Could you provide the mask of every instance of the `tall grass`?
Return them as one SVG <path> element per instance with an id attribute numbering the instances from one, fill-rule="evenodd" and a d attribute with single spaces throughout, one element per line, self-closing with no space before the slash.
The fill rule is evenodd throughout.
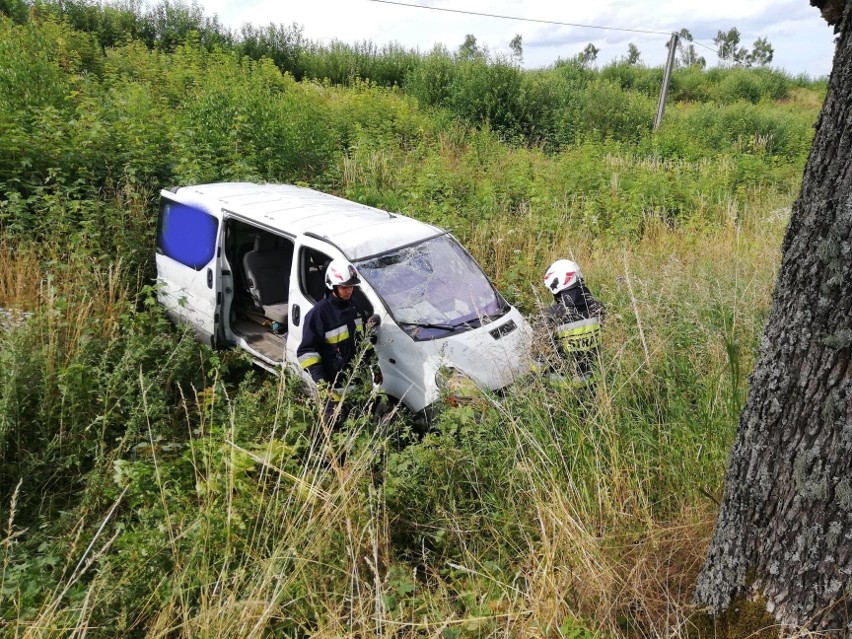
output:
<path id="1" fill-rule="evenodd" d="M 257 636 L 261 635 L 360 636 L 477 636 L 509 633 L 515 636 L 619 634 L 638 630 L 649 636 L 664 636 L 681 629 L 690 612 L 687 602 L 689 582 L 708 533 L 709 514 L 685 510 L 662 526 L 649 516 L 647 504 L 628 500 L 637 490 L 605 418 L 530 428 L 523 416 L 500 410 L 499 421 L 488 411 L 489 439 L 498 442 L 507 459 L 501 464 L 483 463 L 482 438 L 457 415 L 446 419 L 439 432 L 399 453 L 362 419 L 349 424 L 349 434 L 363 445 L 339 466 L 334 455 L 315 448 L 307 459 L 284 449 L 274 439 L 248 453 L 229 444 L 228 427 L 206 439 L 190 439 L 180 451 L 165 453 L 156 447 L 117 468 L 112 499 L 91 520 L 78 522 L 83 538 L 71 539 L 66 552 L 55 557 L 59 578 L 40 592 L 32 612 L 13 621 L 14 635 L 48 637 L 84 633 L 99 636 Z M 583 476 L 566 429 L 587 446 L 583 459 L 600 467 L 600 483 L 591 490 L 571 480 Z M 443 491 L 455 501 L 435 501 L 435 518 L 418 513 L 422 489 Z M 437 470 L 442 481 L 408 494 L 414 481 Z M 293 427 L 284 422 L 274 434 L 286 441 Z M 11 603 L 27 610 L 22 595 L 15 593 Z M 386 466 L 377 484 L 376 460 Z"/>
<path id="2" fill-rule="evenodd" d="M 727 449 L 732 437 L 744 380 L 732 389 L 727 344 L 735 343 L 742 370 L 750 369 L 771 285 L 784 220 L 756 214 L 700 236 L 655 222 L 639 243 L 619 250 L 565 232 L 547 250 L 580 258 L 589 283 L 608 306 L 601 381 L 593 401 L 542 380 L 528 380 L 503 399 L 488 396 L 442 415 L 433 433 L 406 445 L 407 419 L 380 424 L 358 415 L 329 433 L 287 379 L 250 378 L 237 387 L 213 376 L 204 387 L 182 384 L 171 419 L 162 410 L 163 397 L 144 366 L 120 369 L 135 400 L 124 413 L 139 425 L 87 472 L 79 521 L 69 520 L 58 537 L 4 545 L 4 563 L 22 572 L 4 578 L 9 605 L 17 611 L 9 628 L 12 636 L 262 636 L 529 636 L 669 636 L 688 632 L 690 588 L 711 529 Z M 69 330 L 86 306 L 84 295 L 80 309 L 51 326 L 39 323 L 37 333 Z M 47 560 L 37 593 L 27 591 L 22 578 Z M 7 260 L 21 273 L 35 260 L 26 250 Z M 78 360 L 82 345 L 70 343 L 70 361 Z M 4 354 L 21 334 L 3 341 Z M 471 243 L 476 253 L 488 244 Z"/>
<path id="3" fill-rule="evenodd" d="M 173 335 L 155 304 L 150 288 L 145 288 L 119 261 L 111 264 L 92 259 L 84 252 L 69 254 L 54 247 L 3 241 L 0 246 L 0 308 L 4 309 L 0 330 L 0 486 L 5 494 L 23 478 L 21 510 L 28 518 L 49 517 L 80 501 L 78 493 L 90 469 L 123 452 L 149 418 L 139 413 L 138 379 L 152 386 L 158 400 L 153 409 L 167 425 L 172 379 L 194 380 L 206 357 L 190 337 Z"/>

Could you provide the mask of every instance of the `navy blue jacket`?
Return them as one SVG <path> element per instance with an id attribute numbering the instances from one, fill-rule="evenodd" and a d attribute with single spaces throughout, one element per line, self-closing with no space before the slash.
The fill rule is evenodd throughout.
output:
<path id="1" fill-rule="evenodd" d="M 351 299 L 346 302 L 329 293 L 306 314 L 302 336 L 302 341 L 296 353 L 301 367 L 307 370 L 315 382 L 325 381 L 334 386 L 342 384 L 344 379 L 338 379 L 338 375 L 346 370 L 357 353 L 363 339 L 368 318 L 372 315 L 373 309 L 366 297 L 356 288 Z"/>

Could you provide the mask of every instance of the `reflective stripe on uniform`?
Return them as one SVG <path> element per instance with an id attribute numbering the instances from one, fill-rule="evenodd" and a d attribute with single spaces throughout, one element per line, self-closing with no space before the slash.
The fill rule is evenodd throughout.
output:
<path id="1" fill-rule="evenodd" d="M 355 320 L 355 324 L 356 332 L 361 333 L 363 332 L 364 328 L 362 319 L 358 316 Z"/>
<path id="2" fill-rule="evenodd" d="M 298 358 L 299 363 L 302 369 L 306 369 L 313 365 L 321 362 L 321 357 L 318 353 L 314 352 L 309 352 L 302 355 Z"/>
<path id="3" fill-rule="evenodd" d="M 599 337 L 601 329 L 599 318 L 589 318 L 561 325 L 556 330 L 557 336 L 566 352 L 579 352 L 592 350 L 598 346 Z"/>
<path id="4" fill-rule="evenodd" d="M 325 341 L 330 344 L 335 344 L 344 341 L 349 338 L 349 331 L 347 326 L 344 325 L 326 332 L 325 335 Z"/>

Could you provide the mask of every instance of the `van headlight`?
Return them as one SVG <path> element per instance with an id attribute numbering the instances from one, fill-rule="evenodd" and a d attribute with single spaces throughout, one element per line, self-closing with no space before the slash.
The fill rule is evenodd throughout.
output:
<path id="1" fill-rule="evenodd" d="M 475 382 L 465 374 L 452 367 L 441 367 L 436 373 L 436 384 L 441 393 L 442 398 L 451 406 L 457 406 L 470 403 L 480 395 L 479 389 Z"/>

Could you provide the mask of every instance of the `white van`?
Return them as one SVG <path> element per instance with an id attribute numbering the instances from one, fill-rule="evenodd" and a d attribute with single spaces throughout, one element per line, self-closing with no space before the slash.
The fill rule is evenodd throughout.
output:
<path id="1" fill-rule="evenodd" d="M 361 288 L 381 319 L 375 348 L 383 376 L 382 389 L 417 413 L 441 398 L 442 391 L 460 381 L 495 391 L 508 385 L 530 370 L 531 329 L 520 313 L 499 294 L 467 251 L 446 230 L 405 217 L 297 186 L 273 184 L 217 183 L 162 190 L 156 259 L 160 300 L 173 320 L 190 324 L 203 340 L 215 347 L 235 346 L 248 351 L 259 365 L 273 371 L 287 367 L 310 383 L 310 376 L 299 368 L 296 354 L 306 313 L 327 293 L 324 283 L 325 267 L 332 258 L 345 258 L 356 266 L 363 282 Z"/>

